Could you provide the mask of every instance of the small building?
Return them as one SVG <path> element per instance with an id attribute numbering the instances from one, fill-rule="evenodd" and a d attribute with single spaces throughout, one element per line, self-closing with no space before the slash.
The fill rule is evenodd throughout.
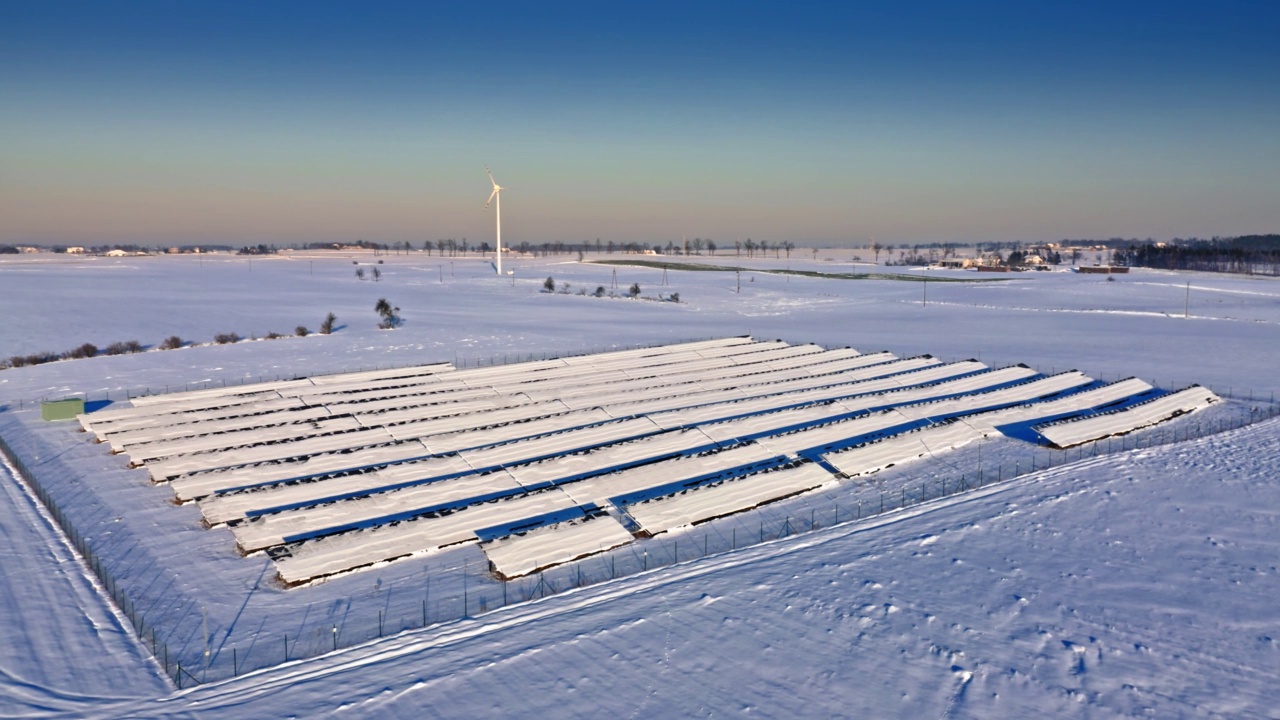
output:
<path id="1" fill-rule="evenodd" d="M 129 255 L 129 252 L 119 249 L 112 249 L 104 254 L 108 257 L 123 257 Z"/>
<path id="2" fill-rule="evenodd" d="M 74 246 L 66 248 L 65 252 L 68 254 L 85 254 L 85 248 L 80 246 Z"/>

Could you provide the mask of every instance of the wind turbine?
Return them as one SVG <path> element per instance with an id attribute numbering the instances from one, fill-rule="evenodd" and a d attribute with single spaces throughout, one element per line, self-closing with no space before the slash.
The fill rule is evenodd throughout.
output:
<path id="1" fill-rule="evenodd" d="M 485 166 L 486 172 L 492 184 L 492 192 L 484 207 L 487 209 L 491 203 L 495 205 L 496 225 L 496 270 L 498 275 L 502 275 L 501 261 L 502 255 L 500 205 L 500 192 L 504 189 L 496 183 L 489 168 Z"/>

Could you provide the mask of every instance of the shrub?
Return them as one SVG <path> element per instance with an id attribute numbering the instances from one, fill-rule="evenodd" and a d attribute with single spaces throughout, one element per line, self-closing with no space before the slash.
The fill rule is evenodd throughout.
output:
<path id="1" fill-rule="evenodd" d="M 401 319 L 398 315 L 399 307 L 392 307 L 388 301 L 384 298 L 380 298 L 375 305 L 375 311 L 382 317 L 382 321 L 378 325 L 378 329 L 391 329 L 396 327 L 401 323 Z"/>
<path id="2" fill-rule="evenodd" d="M 275 332 L 270 332 L 266 335 L 265 339 L 271 340 L 274 339 L 278 339 L 284 336 L 280 334 Z"/>
<path id="3" fill-rule="evenodd" d="M 136 339 L 131 341 L 117 342 L 111 344 L 101 351 L 103 355 L 117 355 L 140 352 L 143 350 L 142 346 Z"/>
<path id="4" fill-rule="evenodd" d="M 295 328 L 295 336 L 302 337 L 306 337 L 309 333 L 308 329 L 304 326 L 300 325 Z"/>
<path id="5" fill-rule="evenodd" d="M 98 352 L 98 348 L 94 345 L 90 343 L 85 343 L 80 346 L 67 352 L 64 356 L 71 359 L 89 358 L 95 356 Z"/>
<path id="6" fill-rule="evenodd" d="M 58 354 L 46 351 L 25 356 L 12 356 L 9 361 L 10 366 L 15 368 L 20 367 L 38 365 L 54 361 L 60 359 Z"/>
<path id="7" fill-rule="evenodd" d="M 328 335 L 332 332 L 334 324 L 336 320 L 336 316 L 331 312 L 327 314 L 318 331 L 322 334 Z"/>
<path id="8" fill-rule="evenodd" d="M 638 282 L 635 282 L 629 289 L 628 293 L 631 298 L 636 298 L 640 296 L 641 290 L 640 286 Z"/>
<path id="9" fill-rule="evenodd" d="M 604 286 L 598 286 L 595 291 L 594 296 L 598 298 L 604 297 L 606 293 L 606 290 Z"/>
<path id="10" fill-rule="evenodd" d="M 185 343 L 179 336 L 173 335 L 165 339 L 159 346 L 161 350 L 169 350 L 181 348 Z"/>
<path id="11" fill-rule="evenodd" d="M 355 272 L 356 277 L 361 280 L 364 280 L 365 274 L 364 269 L 358 267 Z"/>
<path id="12" fill-rule="evenodd" d="M 680 297 L 678 292 L 671 294 L 669 300 L 674 303 L 680 303 Z"/>
<path id="13" fill-rule="evenodd" d="M 543 283 L 544 292 L 553 293 L 557 287 L 553 278 L 549 276 Z"/>
<path id="14" fill-rule="evenodd" d="M 214 336 L 214 340 L 216 344 L 232 344 L 238 342 L 242 339 L 238 334 L 233 332 L 231 333 L 220 333 Z"/>

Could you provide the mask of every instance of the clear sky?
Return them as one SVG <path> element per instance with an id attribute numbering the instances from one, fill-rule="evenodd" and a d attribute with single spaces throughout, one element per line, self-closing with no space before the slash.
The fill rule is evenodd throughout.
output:
<path id="1" fill-rule="evenodd" d="M 1280 230 L 1280 1 L 1045 2 L 705 3 L 307 2 L 50 2 L 0 2 L 0 242 L 286 243 L 326 240 L 493 239 L 486 163 L 503 186 L 504 241 L 661 241 L 697 236 L 730 242 L 736 237 L 824 244 L 1073 238 L 1207 236 Z"/>

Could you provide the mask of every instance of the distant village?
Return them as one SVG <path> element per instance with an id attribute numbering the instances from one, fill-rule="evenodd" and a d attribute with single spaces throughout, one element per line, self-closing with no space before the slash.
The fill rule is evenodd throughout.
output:
<path id="1" fill-rule="evenodd" d="M 1064 266 L 1079 272 L 1125 273 L 1130 266 L 1254 274 L 1280 275 L 1280 234 L 1203 239 L 1191 238 L 1160 242 L 1150 239 L 1067 240 L 1041 243 L 1001 242 L 941 242 L 894 245 L 872 241 L 863 246 L 817 247 L 800 248 L 791 241 L 755 241 L 751 239 L 716 242 L 708 238 L 683 238 L 678 242 L 652 243 L 601 241 L 518 243 L 502 248 L 504 257 L 540 257 L 576 255 L 580 261 L 592 255 L 633 254 L 670 257 L 759 258 L 791 259 L 792 253 L 810 254 L 813 261 L 846 262 L 851 250 L 853 262 L 890 266 L 947 268 L 984 272 L 1044 271 Z M 203 244 L 156 247 L 123 244 L 95 246 L 0 244 L 0 255 L 48 253 L 85 256 L 120 257 L 191 254 L 275 255 L 306 251 L 371 252 L 375 255 L 421 254 L 443 257 L 486 257 L 493 249 L 488 242 L 471 243 L 450 238 L 422 241 L 420 247 L 408 241 L 384 243 L 370 241 L 294 243 L 282 248 L 270 243 L 241 246 Z"/>

